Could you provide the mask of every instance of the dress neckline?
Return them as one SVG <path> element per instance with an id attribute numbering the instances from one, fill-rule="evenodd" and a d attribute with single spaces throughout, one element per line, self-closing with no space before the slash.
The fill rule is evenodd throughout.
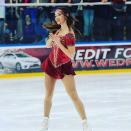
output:
<path id="1" fill-rule="evenodd" d="M 58 33 L 60 32 L 59 29 L 56 33 L 56 36 L 58 34 L 59 36 L 64 37 L 68 35 L 68 34 L 72 34 L 74 37 L 74 33 L 73 32 L 69 32 L 63 35 L 59 35 Z"/>

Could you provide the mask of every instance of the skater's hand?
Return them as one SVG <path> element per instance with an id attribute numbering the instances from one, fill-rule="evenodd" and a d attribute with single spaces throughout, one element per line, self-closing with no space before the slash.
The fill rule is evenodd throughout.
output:
<path id="1" fill-rule="evenodd" d="M 53 33 L 49 33 L 49 34 L 48 38 L 53 41 L 53 36 L 54 34 Z"/>
<path id="2" fill-rule="evenodd" d="M 61 46 L 61 41 L 60 36 L 54 34 L 54 35 L 51 36 L 52 40 L 53 40 L 55 45 L 60 46 Z"/>
<path id="3" fill-rule="evenodd" d="M 47 48 L 51 48 L 53 46 L 54 42 L 54 34 L 53 33 L 49 33 L 49 35 L 46 41 Z"/>

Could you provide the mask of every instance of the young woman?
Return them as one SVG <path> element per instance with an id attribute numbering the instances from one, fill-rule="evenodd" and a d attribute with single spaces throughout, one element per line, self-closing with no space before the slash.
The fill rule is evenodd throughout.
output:
<path id="1" fill-rule="evenodd" d="M 71 15 L 70 14 L 69 10 L 63 7 L 60 7 L 55 10 L 55 20 L 59 28 L 54 34 L 52 33 L 49 34 L 49 37 L 46 43 L 48 48 L 52 48 L 52 49 L 48 57 L 42 64 L 42 69 L 45 73 L 45 89 L 44 108 L 44 115 L 43 120 L 42 127 L 41 131 L 49 130 L 48 129 L 48 121 L 52 104 L 52 98 L 55 85 L 57 79 L 61 79 L 68 94 L 72 100 L 75 106 L 75 107 L 79 114 L 82 121 L 83 131 L 92 131 L 89 128 L 85 111 L 83 104 L 80 99 L 77 93 L 75 83 L 74 77 L 75 73 L 72 66 L 71 59 L 74 56 L 75 52 L 75 35 L 72 27 L 73 23 L 73 19 Z"/>

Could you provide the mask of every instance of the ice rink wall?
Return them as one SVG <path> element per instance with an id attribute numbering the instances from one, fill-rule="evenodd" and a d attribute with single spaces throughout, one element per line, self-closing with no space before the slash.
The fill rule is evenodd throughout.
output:
<path id="1" fill-rule="evenodd" d="M 101 44 L 99 43 L 95 44 L 91 44 L 93 45 L 86 43 L 88 44 L 77 44 L 76 49 L 76 53 L 73 59 L 72 60 L 73 66 L 77 73 L 81 74 L 86 73 L 103 73 L 122 72 L 130 72 L 131 70 L 131 45 L 128 43 L 115 43 Z M 9 56 L 4 58 L 1 57 L 0 61 L 1 65 L 0 74 L 1 77 L 5 76 L 5 77 L 11 74 L 17 75 L 20 76 L 24 74 L 31 75 L 43 75 L 43 73 L 41 70 L 41 64 L 38 63 L 40 62 L 41 63 L 45 60 L 48 55 L 51 49 L 47 49 L 44 45 L 42 46 L 24 46 L 8 47 L 10 46 L 5 47 L 1 47 L 0 52 L 3 56 L 3 54 L 8 55 L 18 55 L 16 54 L 22 55 L 17 58 Z M 23 54 L 27 54 L 27 57 L 22 56 Z M 20 67 L 16 67 L 18 63 Z M 32 58 L 36 58 L 35 60 Z"/>

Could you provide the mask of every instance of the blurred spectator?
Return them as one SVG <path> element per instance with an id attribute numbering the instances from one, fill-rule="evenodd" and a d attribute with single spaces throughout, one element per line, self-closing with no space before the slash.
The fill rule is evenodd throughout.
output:
<path id="1" fill-rule="evenodd" d="M 110 24 L 111 26 L 110 21 L 110 6 L 104 5 L 95 5 L 94 8 L 94 12 L 95 10 L 94 14 L 93 29 L 93 36 L 95 41 L 105 41 L 109 40 L 110 36 Z M 94 0 L 94 2 L 105 2 L 108 0 Z"/>
<path id="2" fill-rule="evenodd" d="M 16 14 L 18 19 L 17 26 L 17 34 L 16 35 L 18 43 L 19 41 L 20 43 L 23 37 L 23 15 L 24 7 L 18 7 L 17 9 L 17 13 Z"/>
<path id="3" fill-rule="evenodd" d="M 47 37 L 48 31 L 46 28 L 43 28 L 43 25 L 47 23 L 51 23 L 51 21 L 49 17 L 48 18 L 49 14 L 49 10 L 48 9 L 50 8 L 46 7 L 40 7 L 38 8 L 37 19 L 36 28 L 35 28 L 37 36 L 37 41 L 42 42 L 42 43 L 45 42 L 45 38 Z"/>
<path id="4" fill-rule="evenodd" d="M 11 6 L 13 7 L 7 7 L 6 10 L 6 22 L 9 28 L 10 32 L 10 43 L 16 43 L 18 38 L 17 37 L 18 24 L 18 20 L 19 16 L 17 10 L 18 12 L 18 7 L 16 6 L 17 7 Z M 10 3 L 18 3 L 21 1 L 17 0 L 10 0 Z"/>
<path id="5" fill-rule="evenodd" d="M 3 36 L 4 28 L 5 14 L 5 6 L 2 6 L 2 4 L 5 4 L 5 0 L 0 0 L 0 43 L 3 43 L 4 41 Z"/>
<path id="6" fill-rule="evenodd" d="M 7 23 L 5 23 L 4 26 L 3 39 L 4 37 L 4 43 L 10 43 L 10 34 L 11 32 Z"/>
<path id="7" fill-rule="evenodd" d="M 112 40 L 124 40 L 125 38 L 125 33 L 124 29 L 125 31 L 126 17 L 126 6 L 124 1 L 126 0 L 112 0 L 112 4 L 111 8 L 112 6 L 110 13 L 111 11 L 111 21 L 112 19 L 111 24 L 111 34 Z"/>
<path id="8" fill-rule="evenodd" d="M 25 9 L 26 11 L 28 7 L 27 6 L 25 7 L 18 7 L 17 10 L 18 23 L 17 26 L 17 33 L 18 41 L 21 42 L 23 37 L 23 23 L 25 15 L 24 12 L 25 14 Z M 32 0 L 19 0 L 19 3 L 28 3 L 32 2 Z"/>
<path id="9" fill-rule="evenodd" d="M 127 9 L 126 22 L 126 38 L 127 40 L 131 40 L 131 4 L 129 4 L 128 6 L 127 4 Z M 130 1 L 131 1 L 131 0 L 127 0 Z"/>
<path id="10" fill-rule="evenodd" d="M 26 43 L 31 43 L 35 42 L 36 38 L 35 26 L 36 25 L 32 22 L 31 17 L 30 15 L 26 15 L 25 18 L 23 29 L 23 41 L 26 45 Z"/>
<path id="11" fill-rule="evenodd" d="M 83 6 L 84 10 L 83 11 L 84 25 L 84 29 L 82 30 L 84 30 L 83 35 L 84 33 L 84 40 L 89 41 L 93 40 L 92 39 L 93 27 L 94 13 L 94 10 L 92 6 Z M 92 2 L 92 0 L 84 0 L 84 2 Z"/>
<path id="12" fill-rule="evenodd" d="M 10 33 L 10 43 L 16 43 L 20 40 L 18 39 L 21 39 L 23 31 L 22 30 L 22 14 L 21 12 L 23 8 L 21 7 L 15 6 L 17 7 L 7 7 L 6 10 L 7 14 L 6 12 L 6 21 L 8 26 L 6 27 L 9 27 Z M 25 1 L 23 0 L 10 0 L 10 3 L 17 3 L 15 4 L 19 3 L 23 3 Z M 30 2 L 28 1 L 30 0 L 26 1 L 26 2 Z"/>
<path id="13" fill-rule="evenodd" d="M 23 9 L 22 15 L 22 19 L 23 33 L 23 40 L 24 38 L 23 42 L 30 43 L 35 42 L 36 38 L 36 31 L 35 31 L 37 20 L 37 13 L 38 11 L 36 7 L 27 7 Z M 31 34 L 32 31 L 34 34 Z M 34 38 L 31 38 L 32 37 Z"/>
<path id="14" fill-rule="evenodd" d="M 24 19 L 26 15 L 30 15 L 32 23 L 36 24 L 36 22 L 37 18 L 36 20 L 38 11 L 37 7 L 26 7 L 25 9 L 24 7 L 23 14 Z"/>

